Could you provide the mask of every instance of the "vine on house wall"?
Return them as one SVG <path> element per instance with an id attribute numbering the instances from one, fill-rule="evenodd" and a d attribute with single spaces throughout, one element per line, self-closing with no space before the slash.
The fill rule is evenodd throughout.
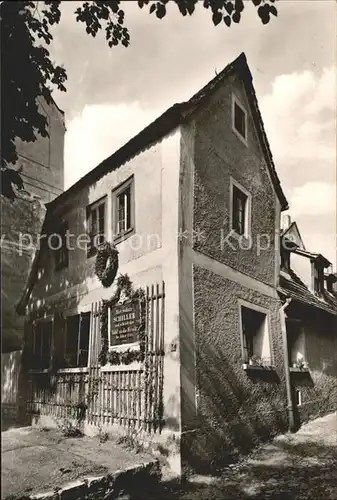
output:
<path id="1" fill-rule="evenodd" d="M 114 365 L 124 364 L 127 365 L 136 361 L 143 361 L 145 356 L 145 307 L 146 303 L 144 290 L 141 288 L 134 290 L 130 279 L 127 274 L 119 276 L 117 280 L 117 289 L 113 296 L 108 300 L 103 300 L 100 313 L 101 329 L 101 340 L 102 348 L 98 358 L 99 362 L 102 366 L 109 362 Z M 109 352 L 108 329 L 108 312 L 109 308 L 114 307 L 119 301 L 123 291 L 127 299 L 132 300 L 138 300 L 140 309 L 140 325 L 138 329 L 138 337 L 140 344 L 139 350 L 129 349 L 121 352 L 113 351 Z"/>

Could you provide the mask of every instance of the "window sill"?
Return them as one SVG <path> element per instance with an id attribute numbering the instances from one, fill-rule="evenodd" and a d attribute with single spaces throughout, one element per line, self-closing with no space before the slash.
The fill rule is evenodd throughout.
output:
<path id="1" fill-rule="evenodd" d="M 249 370 L 256 371 L 275 371 L 275 366 L 273 365 L 259 366 L 261 365 L 252 365 L 245 363 L 242 366 L 243 370 L 246 371 L 251 371 Z"/>
<path id="2" fill-rule="evenodd" d="M 50 368 L 46 369 L 29 369 L 28 372 L 30 374 L 46 374 L 51 372 L 53 370 Z"/>
<path id="3" fill-rule="evenodd" d="M 58 369 L 56 373 L 58 374 L 65 373 L 87 373 L 88 371 L 88 367 L 73 367 L 71 368 L 62 368 Z"/>
<path id="4" fill-rule="evenodd" d="M 228 236 L 238 240 L 243 239 L 248 242 L 250 237 L 247 233 L 239 234 L 236 230 L 232 228 Z"/>
<path id="5" fill-rule="evenodd" d="M 290 372 L 301 373 L 305 373 L 309 372 L 309 368 L 290 367 L 290 369 L 289 367 Z"/>
<path id="6" fill-rule="evenodd" d="M 118 244 L 121 243 L 130 237 L 135 233 L 135 228 L 130 228 L 130 229 L 126 231 L 115 236 L 113 240 L 114 244 Z"/>
<path id="7" fill-rule="evenodd" d="M 133 351 L 139 351 L 140 349 L 140 343 L 138 340 L 137 342 L 129 343 L 114 345 L 110 345 L 109 350 L 109 352 L 113 351 L 120 352 L 124 352 L 129 349 Z"/>
<path id="8" fill-rule="evenodd" d="M 247 138 L 242 135 L 241 132 L 240 132 L 236 129 L 234 125 L 232 126 L 232 130 L 234 133 L 243 144 L 248 148 L 248 142 Z"/>
<path id="9" fill-rule="evenodd" d="M 100 371 L 104 373 L 105 372 L 115 372 L 124 371 L 122 372 L 129 371 L 142 371 L 143 369 L 143 363 L 138 361 L 136 361 L 129 364 L 124 364 L 114 365 L 110 364 L 110 363 L 100 367 Z"/>

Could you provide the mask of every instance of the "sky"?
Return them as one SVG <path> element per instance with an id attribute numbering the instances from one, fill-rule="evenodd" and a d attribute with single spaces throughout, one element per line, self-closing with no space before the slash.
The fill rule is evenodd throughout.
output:
<path id="1" fill-rule="evenodd" d="M 108 47 L 103 32 L 93 38 L 86 34 L 84 25 L 76 22 L 73 12 L 76 8 L 76 2 L 62 2 L 62 22 L 53 29 L 54 38 L 51 54 L 58 64 L 63 63 L 68 73 L 67 93 L 55 91 L 53 95 L 57 103 L 65 112 L 67 130 L 65 140 L 65 188 L 69 187 L 86 173 L 111 154 L 174 103 L 188 99 L 242 52 L 246 54 L 278 174 L 289 203 L 291 219 L 297 222 L 307 250 L 322 253 L 336 265 L 336 68 L 337 3 L 333 0 L 281 0 L 277 2 L 278 14 L 268 25 L 262 25 L 251 2 L 247 2 L 240 24 L 229 27 L 222 23 L 216 27 L 212 24 L 210 12 L 204 9 L 201 1 L 192 17 L 183 17 L 174 4 L 169 4 L 167 16 L 160 20 L 137 6 L 137 2 L 122 2 L 131 38 L 130 47 Z"/>

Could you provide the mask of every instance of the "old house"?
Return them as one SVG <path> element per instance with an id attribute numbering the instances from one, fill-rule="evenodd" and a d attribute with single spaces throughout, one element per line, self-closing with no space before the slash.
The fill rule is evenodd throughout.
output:
<path id="1" fill-rule="evenodd" d="M 172 465 L 178 474 L 187 466 L 195 467 L 228 460 L 249 449 L 258 441 L 287 428 L 287 382 L 279 290 L 280 264 L 280 214 L 289 207 L 278 178 L 263 124 L 245 54 L 241 55 L 189 100 L 173 106 L 120 149 L 49 204 L 44 225 L 44 243 L 35 258 L 26 289 L 17 309 L 26 314 L 27 409 L 44 421 L 76 416 L 86 432 L 97 431 L 99 427 L 143 429 L 171 447 Z M 59 245 L 54 245 L 55 236 L 59 235 Z"/>

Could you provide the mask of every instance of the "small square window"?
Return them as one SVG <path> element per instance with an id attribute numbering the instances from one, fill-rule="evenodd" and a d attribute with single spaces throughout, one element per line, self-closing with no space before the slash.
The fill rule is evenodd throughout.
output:
<path id="1" fill-rule="evenodd" d="M 232 202 L 231 211 L 231 229 L 236 233 L 241 236 L 243 235 L 247 237 L 249 230 L 249 197 L 248 193 L 239 188 L 236 184 L 232 183 L 231 188 L 231 204 Z"/>
<path id="2" fill-rule="evenodd" d="M 130 233 L 134 228 L 134 194 L 133 177 L 132 177 L 113 192 L 113 203 L 114 211 L 113 215 L 114 233 L 117 238 Z"/>
<path id="3" fill-rule="evenodd" d="M 97 202 L 87 208 L 87 219 L 88 231 L 90 239 L 90 242 L 88 246 L 88 256 L 96 255 L 97 247 L 105 241 L 105 214 L 106 198 Z"/>
<path id="4" fill-rule="evenodd" d="M 232 115 L 232 126 L 234 131 L 245 144 L 247 140 L 247 113 L 243 106 L 238 102 L 237 98 L 233 95 L 232 100 L 233 98 Z"/>
<path id="5" fill-rule="evenodd" d="M 244 362 L 252 364 L 270 364 L 271 360 L 270 343 L 269 336 L 267 314 L 245 306 L 241 306 L 241 321 L 242 327 Z"/>

